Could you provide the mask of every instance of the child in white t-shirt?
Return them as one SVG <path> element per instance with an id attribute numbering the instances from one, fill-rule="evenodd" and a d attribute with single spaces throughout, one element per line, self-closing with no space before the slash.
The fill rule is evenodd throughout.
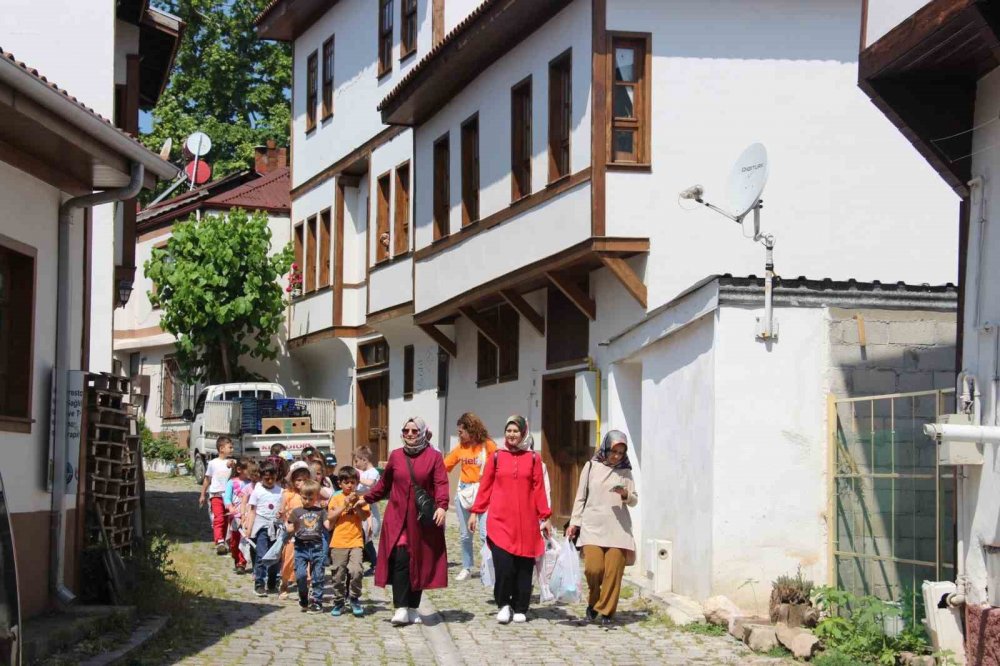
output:
<path id="1" fill-rule="evenodd" d="M 380 478 L 379 470 L 373 464 L 374 453 L 367 447 L 361 447 L 354 453 L 354 466 L 360 474 L 360 480 L 357 486 L 357 494 L 361 496 L 369 492 L 378 482 Z M 363 552 L 364 560 L 368 561 L 370 565 L 369 569 L 364 572 L 366 576 L 373 574 L 377 560 L 377 551 L 375 543 L 381 524 L 379 505 L 376 503 L 369 506 L 372 515 L 364 522 L 365 541 Z"/>
<path id="2" fill-rule="evenodd" d="M 223 497 L 232 472 L 232 461 L 230 457 L 234 449 L 232 440 L 226 436 L 219 436 L 216 442 L 218 457 L 212 460 L 208 464 L 199 499 L 199 506 L 203 507 L 208 493 L 213 535 L 217 554 L 222 555 L 228 554 L 229 550 L 225 542 L 226 534 L 226 512 Z"/>
<path id="3" fill-rule="evenodd" d="M 271 462 L 265 462 L 260 469 L 260 481 L 251 493 L 248 500 L 249 512 L 247 519 L 251 525 L 250 538 L 255 542 L 254 571 L 255 593 L 259 596 L 266 596 L 267 591 L 277 592 L 277 579 L 280 565 L 280 561 L 267 566 L 260 561 L 276 541 L 275 527 L 282 498 L 282 488 L 277 482 L 277 469 Z"/>

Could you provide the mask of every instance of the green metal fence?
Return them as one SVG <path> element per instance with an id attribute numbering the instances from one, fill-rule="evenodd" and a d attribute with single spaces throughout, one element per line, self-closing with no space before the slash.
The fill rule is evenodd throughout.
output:
<path id="1" fill-rule="evenodd" d="M 924 424 L 934 422 L 940 414 L 954 412 L 954 390 L 939 390 L 845 399 L 830 398 L 830 512 L 835 521 L 831 528 L 830 579 L 840 588 L 859 596 L 871 595 L 900 604 L 906 614 L 915 619 L 923 617 L 921 585 L 924 580 L 954 579 L 955 485 L 954 468 L 937 464 L 936 443 L 922 432 Z"/>

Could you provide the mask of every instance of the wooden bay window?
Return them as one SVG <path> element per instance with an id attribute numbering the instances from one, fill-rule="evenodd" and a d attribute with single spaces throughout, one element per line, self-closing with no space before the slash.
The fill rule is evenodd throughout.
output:
<path id="1" fill-rule="evenodd" d="M 316 127 L 316 114 L 318 89 L 318 53 L 315 51 L 308 56 L 307 63 L 307 80 L 306 103 L 306 131 L 310 132 Z"/>
<path id="2" fill-rule="evenodd" d="M 450 231 L 449 219 L 450 205 L 450 157 L 449 138 L 446 133 L 434 143 L 433 156 L 433 176 L 434 180 L 433 193 L 433 239 L 438 240 L 447 236 Z"/>
<path id="3" fill-rule="evenodd" d="M 512 201 L 516 201 L 530 194 L 531 190 L 532 123 L 532 105 L 531 76 L 511 89 L 511 162 L 512 184 Z"/>
<path id="4" fill-rule="evenodd" d="M 572 122 L 571 67 L 571 55 L 568 51 L 551 62 L 549 68 L 549 183 L 570 174 L 570 138 Z"/>
<path id="5" fill-rule="evenodd" d="M 462 225 L 465 226 L 479 219 L 480 162 L 479 155 L 479 136 L 478 113 L 461 125 L 461 141 L 462 215 Z"/>
<path id="6" fill-rule="evenodd" d="M 323 67 L 322 78 L 322 117 L 324 120 L 330 117 L 333 113 L 333 106 L 334 76 L 333 72 L 334 62 L 334 38 L 331 37 L 323 43 L 322 54 Z"/>
<path id="7" fill-rule="evenodd" d="M 609 143 L 609 161 L 614 164 L 647 166 L 650 162 L 650 81 L 649 71 L 651 60 L 650 46 L 651 38 L 649 34 L 611 33 L 611 49 L 609 61 L 611 90 L 608 116 L 610 120 Z"/>

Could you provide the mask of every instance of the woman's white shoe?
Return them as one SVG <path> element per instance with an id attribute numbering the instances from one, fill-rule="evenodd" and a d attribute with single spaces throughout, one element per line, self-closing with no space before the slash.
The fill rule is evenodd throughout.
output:
<path id="1" fill-rule="evenodd" d="M 510 622 L 511 618 L 512 610 L 510 606 L 505 606 L 497 613 L 497 621 L 501 624 L 506 624 Z"/>
<path id="2" fill-rule="evenodd" d="M 526 615 L 522 613 L 513 613 L 513 623 L 526 623 Z"/>
<path id="3" fill-rule="evenodd" d="M 409 609 L 405 608 L 397 608 L 391 619 L 391 624 L 395 626 L 400 626 L 409 624 L 413 621 L 410 618 Z"/>

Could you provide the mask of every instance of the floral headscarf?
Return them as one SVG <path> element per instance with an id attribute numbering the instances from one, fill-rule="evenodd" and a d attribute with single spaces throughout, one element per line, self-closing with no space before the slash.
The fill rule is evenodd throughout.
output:
<path id="1" fill-rule="evenodd" d="M 596 462 L 611 466 L 608 460 L 612 449 L 615 444 L 625 444 L 626 448 L 626 453 L 618 463 L 613 467 L 616 469 L 631 469 L 631 465 L 628 458 L 627 449 L 628 444 L 626 435 L 620 431 L 616 430 L 610 430 L 604 437 L 593 459 Z"/>
<path id="2" fill-rule="evenodd" d="M 518 415 L 512 415 L 507 419 L 504 429 L 512 423 L 517 427 L 521 434 L 521 440 L 515 446 L 513 450 L 523 451 L 528 450 L 533 450 L 534 446 L 534 440 L 530 433 L 526 419 L 522 416 Z M 508 449 L 512 448 L 507 443 Z"/>
<path id="3" fill-rule="evenodd" d="M 417 427 L 419 431 L 418 439 L 416 443 L 412 445 L 408 444 L 405 439 L 402 439 L 404 452 L 411 457 L 417 455 L 429 446 L 432 434 L 424 420 L 420 417 L 410 417 L 404 422 L 404 426 L 409 423 L 414 423 Z"/>

